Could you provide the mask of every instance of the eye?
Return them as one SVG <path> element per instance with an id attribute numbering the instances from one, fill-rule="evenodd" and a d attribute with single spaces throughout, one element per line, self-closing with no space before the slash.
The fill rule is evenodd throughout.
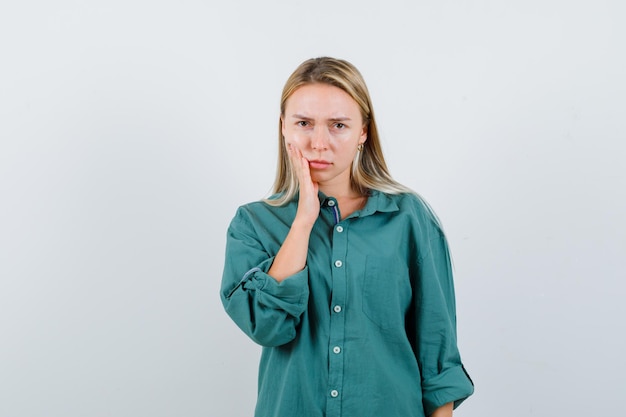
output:
<path id="1" fill-rule="evenodd" d="M 295 124 L 297 124 L 297 126 L 301 127 L 305 127 L 309 125 L 309 122 L 305 121 L 299 121 Z"/>
<path id="2" fill-rule="evenodd" d="M 344 129 L 346 127 L 345 124 L 341 123 L 336 123 L 335 126 L 337 129 Z"/>

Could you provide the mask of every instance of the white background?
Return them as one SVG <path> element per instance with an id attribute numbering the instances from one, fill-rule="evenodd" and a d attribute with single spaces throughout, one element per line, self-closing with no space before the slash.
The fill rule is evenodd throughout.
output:
<path id="1" fill-rule="evenodd" d="M 448 234 L 455 261 L 460 349 L 477 391 L 455 414 L 464 417 L 617 415 L 626 391 L 625 293 L 626 135 L 626 3 L 620 0 L 428 1 L 228 1 L 121 1 L 2 1 L 0 18 L 0 417 L 251 416 L 254 405 L 259 348 L 246 338 L 224 313 L 218 297 L 226 228 L 238 205 L 266 196 L 274 177 L 279 96 L 287 77 L 303 59 L 326 54 L 350 60 L 361 70 L 370 88 L 389 165 L 395 178 L 420 192 L 437 211 Z"/>

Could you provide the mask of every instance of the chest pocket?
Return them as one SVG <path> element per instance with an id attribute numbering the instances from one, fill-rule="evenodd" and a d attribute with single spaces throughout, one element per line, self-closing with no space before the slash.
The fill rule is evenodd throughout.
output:
<path id="1" fill-rule="evenodd" d="M 362 308 L 365 315 L 373 322 L 383 329 L 404 328 L 406 312 L 411 302 L 412 293 L 407 265 L 398 257 L 388 257 L 368 256 L 365 263 Z"/>

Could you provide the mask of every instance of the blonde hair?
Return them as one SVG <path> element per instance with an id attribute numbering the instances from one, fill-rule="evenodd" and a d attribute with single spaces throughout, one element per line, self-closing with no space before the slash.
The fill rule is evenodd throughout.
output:
<path id="1" fill-rule="evenodd" d="M 305 85 L 319 83 L 331 85 L 339 88 L 351 96 L 359 106 L 364 124 L 367 129 L 367 139 L 353 161 L 351 173 L 351 185 L 354 190 L 363 195 L 372 189 L 391 194 L 412 193 L 412 190 L 395 181 L 391 176 L 384 159 L 371 101 L 367 87 L 361 74 L 352 64 L 344 60 L 327 57 L 308 59 L 300 65 L 291 75 L 284 86 L 281 98 L 278 138 L 278 161 L 276 177 L 273 187 L 274 196 L 265 200 L 269 204 L 277 206 L 285 204 L 293 199 L 298 190 L 298 181 L 291 166 L 288 153 L 282 133 L 282 119 L 284 115 L 287 100 L 299 88 Z"/>

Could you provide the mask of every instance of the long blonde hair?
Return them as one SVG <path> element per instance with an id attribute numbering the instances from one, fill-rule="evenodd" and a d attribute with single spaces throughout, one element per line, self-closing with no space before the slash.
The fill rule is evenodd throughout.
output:
<path id="1" fill-rule="evenodd" d="M 308 59 L 300 65 L 289 77 L 284 87 L 281 98 L 278 137 L 278 161 L 276 177 L 273 187 L 274 196 L 265 200 L 269 204 L 279 206 L 291 201 L 298 191 L 298 181 L 292 169 L 282 132 L 282 119 L 284 115 L 287 100 L 299 88 L 305 85 L 319 83 L 331 85 L 341 89 L 351 96 L 359 106 L 364 124 L 367 128 L 367 139 L 353 161 L 351 173 L 351 185 L 354 190 L 363 195 L 372 189 L 392 194 L 411 193 L 410 189 L 397 182 L 391 177 L 384 159 L 371 101 L 367 87 L 361 74 L 352 64 L 344 60 L 327 57 Z"/>

